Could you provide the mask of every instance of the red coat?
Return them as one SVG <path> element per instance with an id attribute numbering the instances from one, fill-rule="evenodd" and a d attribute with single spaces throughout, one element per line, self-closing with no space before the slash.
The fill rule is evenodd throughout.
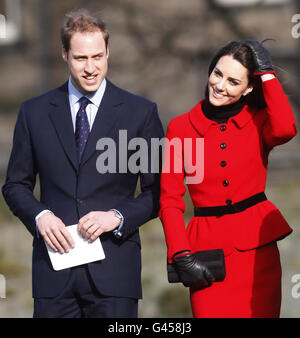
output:
<path id="1" fill-rule="evenodd" d="M 285 143 L 296 135 L 295 119 L 287 99 L 278 80 L 273 79 L 262 83 L 267 109 L 256 111 L 246 105 L 240 113 L 230 118 L 226 124 L 219 124 L 206 118 L 201 109 L 202 101 L 187 113 L 173 119 L 168 126 L 167 135 L 168 140 L 178 136 L 183 143 L 185 138 L 204 138 L 204 178 L 201 184 L 189 184 L 188 188 L 195 207 L 227 205 L 229 199 L 235 203 L 265 190 L 267 172 L 268 156 L 273 147 Z M 197 250 L 223 248 L 226 256 L 235 249 L 244 250 L 253 249 L 284 237 L 292 231 L 278 209 L 271 202 L 267 200 L 238 213 L 219 217 L 193 217 L 186 230 L 184 217 L 185 205 L 183 198 L 185 192 L 184 177 L 184 172 L 177 173 L 171 172 L 163 172 L 161 178 L 161 201 L 160 218 L 163 224 L 168 250 L 168 260 L 177 252 L 183 250 Z"/>

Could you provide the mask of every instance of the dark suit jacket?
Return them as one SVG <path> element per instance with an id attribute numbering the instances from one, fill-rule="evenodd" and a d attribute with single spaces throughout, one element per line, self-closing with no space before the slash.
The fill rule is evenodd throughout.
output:
<path id="1" fill-rule="evenodd" d="M 43 210 L 48 208 L 67 225 L 76 224 L 79 219 L 90 211 L 116 209 L 124 215 L 123 238 L 116 239 L 112 232 L 101 235 L 101 239 L 106 256 L 104 260 L 89 264 L 89 271 L 99 291 L 104 295 L 113 296 L 141 298 L 141 263 L 139 226 L 157 216 L 159 195 L 159 173 L 110 173 L 100 174 L 96 168 L 96 161 L 101 151 L 96 149 L 96 143 L 100 138 L 109 137 L 116 141 L 117 160 L 119 155 L 119 130 L 127 130 L 129 140 L 134 137 L 143 137 L 150 145 L 150 138 L 163 138 L 163 130 L 155 104 L 145 99 L 127 92 L 107 81 L 107 86 L 83 155 L 82 163 L 79 168 L 77 157 L 74 134 L 68 97 L 68 84 L 22 103 L 15 128 L 13 146 L 7 173 L 7 178 L 2 190 L 5 199 L 11 210 L 25 225 L 34 237 L 32 270 L 33 297 L 54 297 L 60 292 L 68 280 L 70 269 L 54 271 L 48 256 L 43 238 L 36 233 L 35 216 Z M 40 181 L 40 202 L 32 195 L 38 173 Z M 142 193 L 135 199 L 135 194 L 138 178 L 140 179 Z M 136 151 L 128 151 L 128 158 Z"/>

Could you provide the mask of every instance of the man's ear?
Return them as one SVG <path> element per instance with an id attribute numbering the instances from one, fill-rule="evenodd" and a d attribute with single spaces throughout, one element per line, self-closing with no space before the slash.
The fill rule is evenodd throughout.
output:
<path id="1" fill-rule="evenodd" d="M 62 57 L 65 62 L 69 61 L 68 60 L 68 52 L 64 49 L 66 48 L 62 48 Z"/>
<path id="2" fill-rule="evenodd" d="M 109 54 L 109 48 L 107 46 L 106 51 L 106 56 L 108 60 Z"/>

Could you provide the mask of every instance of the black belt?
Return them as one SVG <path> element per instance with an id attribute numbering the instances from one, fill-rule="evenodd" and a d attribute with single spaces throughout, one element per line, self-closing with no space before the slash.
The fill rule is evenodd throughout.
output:
<path id="1" fill-rule="evenodd" d="M 221 206 L 205 207 L 195 207 L 194 210 L 194 216 L 196 217 L 207 216 L 213 216 L 220 217 L 227 214 L 232 214 L 236 213 L 241 212 L 252 206 L 268 199 L 263 191 L 241 201 L 237 202 L 233 204 Z"/>

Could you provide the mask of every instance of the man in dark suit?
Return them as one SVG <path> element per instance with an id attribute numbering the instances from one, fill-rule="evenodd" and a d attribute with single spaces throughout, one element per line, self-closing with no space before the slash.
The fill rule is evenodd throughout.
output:
<path id="1" fill-rule="evenodd" d="M 62 86 L 25 102 L 21 106 L 15 128 L 13 146 L 7 172 L 7 178 L 2 190 L 7 203 L 15 215 L 22 221 L 33 236 L 33 254 L 32 271 L 34 306 L 34 317 L 137 317 L 138 299 L 142 297 L 141 284 L 141 246 L 138 227 L 157 216 L 159 193 L 159 173 L 147 171 L 131 172 L 130 167 L 112 172 L 99 171 L 99 157 L 102 152 L 96 146 L 100 139 L 109 138 L 115 142 L 117 168 L 124 158 L 129 159 L 134 151 L 120 145 L 119 130 L 126 131 L 128 139 L 143 138 L 150 147 L 152 138 L 163 138 L 163 129 L 154 103 L 119 88 L 106 79 L 108 63 L 108 33 L 102 20 L 84 10 L 69 12 L 61 30 L 63 55 L 70 72 L 69 80 Z M 100 237 L 106 258 L 102 260 L 57 271 L 52 268 L 45 242 L 55 251 L 66 253 L 74 246 L 74 241 L 68 231 L 68 225 L 77 224 L 81 236 L 92 241 Z M 40 201 L 33 194 L 37 173 L 40 180 Z M 138 179 L 140 179 L 141 193 L 135 196 Z M 151 162 L 158 159 L 149 158 L 149 168 Z M 150 149 L 144 155 L 150 155 Z"/>

